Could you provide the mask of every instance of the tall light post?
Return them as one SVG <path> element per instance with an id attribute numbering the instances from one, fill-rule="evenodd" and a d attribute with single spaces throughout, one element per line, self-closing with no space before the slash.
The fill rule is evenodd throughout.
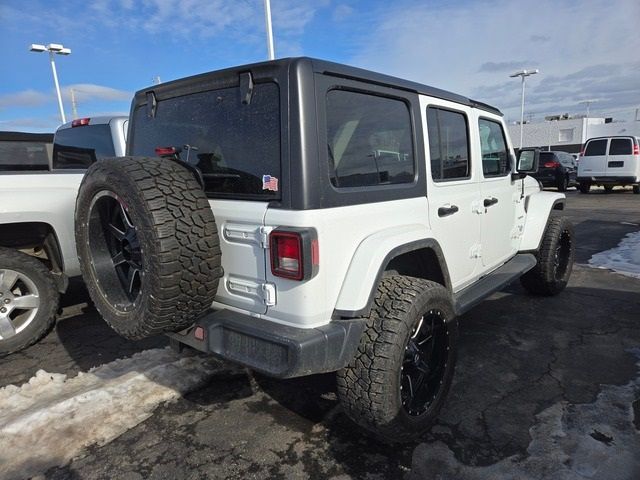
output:
<path id="1" fill-rule="evenodd" d="M 274 42 L 273 37 L 271 14 L 270 0 L 264 0 L 265 18 L 265 25 L 266 29 L 267 39 L 268 54 L 269 60 L 274 60 L 275 58 Z"/>
<path id="2" fill-rule="evenodd" d="M 66 123 L 66 121 L 58 78 L 55 65 L 54 54 L 63 55 L 68 55 L 72 52 L 69 48 L 65 48 L 63 45 L 51 43 L 47 45 L 35 44 L 31 44 L 30 51 L 39 53 L 47 51 L 49 53 L 50 61 L 57 97 L 62 123 Z"/>
<path id="3" fill-rule="evenodd" d="M 521 77 L 522 92 L 521 95 L 521 109 L 520 132 L 520 148 L 524 147 L 523 146 L 523 133 L 524 115 L 525 93 L 525 78 L 534 74 L 540 73 L 538 69 L 531 70 L 521 70 L 509 76 L 512 78 Z"/>
<path id="4" fill-rule="evenodd" d="M 598 102 L 598 99 L 589 99 L 581 101 L 580 100 L 579 104 L 586 104 L 586 116 L 584 134 L 584 139 L 583 144 L 589 138 L 588 135 L 589 120 L 590 104 Z"/>

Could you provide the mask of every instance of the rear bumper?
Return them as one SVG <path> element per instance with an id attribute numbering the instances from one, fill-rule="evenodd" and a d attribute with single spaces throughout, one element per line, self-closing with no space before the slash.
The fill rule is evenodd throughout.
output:
<path id="1" fill-rule="evenodd" d="M 354 356 L 365 326 L 365 321 L 361 319 L 345 320 L 335 320 L 326 325 L 310 329 L 296 328 L 224 309 L 210 312 L 198 320 L 194 326 L 181 332 L 169 334 L 174 346 L 184 344 L 203 352 L 210 353 L 274 377 L 289 378 L 334 371 L 344 367 Z M 197 327 L 201 327 L 205 337 L 200 340 L 195 337 Z"/>
<path id="2" fill-rule="evenodd" d="M 591 176 L 589 177 L 583 176 L 577 178 L 578 182 L 586 182 L 594 184 L 611 185 L 625 185 L 634 184 L 639 182 L 639 178 L 632 176 Z"/>

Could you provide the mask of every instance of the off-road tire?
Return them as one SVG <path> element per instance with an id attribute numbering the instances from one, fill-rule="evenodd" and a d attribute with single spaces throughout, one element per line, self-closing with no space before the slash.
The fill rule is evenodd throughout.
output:
<path id="1" fill-rule="evenodd" d="M 16 250 L 0 247 L 0 270 L 9 269 L 25 275 L 35 285 L 39 299 L 38 311 L 28 325 L 21 331 L 5 339 L 0 338 L 0 355 L 16 352 L 34 344 L 40 340 L 51 331 L 55 323 L 55 318 L 59 303 L 59 295 L 54 278 L 45 265 L 38 259 Z"/>
<path id="2" fill-rule="evenodd" d="M 102 160 L 92 165 L 87 171 L 81 184 L 76 204 L 76 242 L 83 277 L 95 306 L 107 323 L 119 334 L 130 339 L 139 339 L 166 332 L 178 331 L 189 326 L 211 306 L 222 274 L 220 245 L 215 220 L 206 196 L 191 172 L 174 160 L 139 157 L 123 157 Z M 114 262 L 108 256 L 106 261 L 97 261 L 98 246 L 107 242 L 108 228 L 92 237 L 90 232 L 101 231 L 99 226 L 89 228 L 91 215 L 99 215 L 98 202 L 107 197 L 117 202 L 135 232 L 140 261 L 137 297 L 130 299 L 123 282 L 113 282 L 118 279 Z M 100 283 L 99 278 L 108 280 Z"/>
<path id="3" fill-rule="evenodd" d="M 633 185 L 633 193 L 636 194 L 640 194 L 640 185 Z"/>
<path id="4" fill-rule="evenodd" d="M 559 216 L 551 216 L 548 221 L 540 247 L 536 254 L 537 263 L 535 267 L 521 277 L 521 283 L 527 291 L 533 294 L 545 296 L 551 296 L 560 293 L 566 286 L 570 277 L 574 260 L 575 250 L 575 241 L 573 227 L 571 223 L 567 218 Z"/>
<path id="5" fill-rule="evenodd" d="M 351 419 L 383 441 L 394 443 L 412 440 L 424 433 L 432 424 L 443 404 L 453 377 L 457 352 L 457 324 L 448 290 L 438 283 L 422 279 L 397 275 L 383 278 L 378 288 L 366 328 L 354 358 L 346 367 L 337 372 L 337 387 L 338 395 L 345 412 Z M 421 319 L 434 312 L 441 313 L 444 327 L 444 365 L 439 388 L 434 398 L 422 414 L 410 415 L 403 404 L 401 388 L 403 364 L 413 329 L 417 327 Z"/>
<path id="6" fill-rule="evenodd" d="M 591 184 L 588 182 L 579 182 L 578 188 L 580 192 L 584 194 L 588 194 L 591 188 Z"/>

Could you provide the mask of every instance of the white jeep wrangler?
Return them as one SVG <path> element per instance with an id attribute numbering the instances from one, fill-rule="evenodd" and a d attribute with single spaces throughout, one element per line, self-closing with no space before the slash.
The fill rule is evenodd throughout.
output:
<path id="1" fill-rule="evenodd" d="M 280 378 L 336 371 L 338 394 L 349 417 L 381 438 L 397 441 L 416 437 L 428 427 L 441 407 L 452 379 L 456 357 L 457 316 L 519 277 L 528 291 L 551 296 L 565 288 L 573 265 L 574 242 L 571 224 L 551 212 L 564 207 L 564 195 L 540 191 L 539 184 L 524 172 L 537 170 L 536 150 L 522 150 L 518 167 L 499 110 L 445 91 L 346 66 L 299 57 L 233 68 L 154 86 L 136 93 L 132 106 L 127 158 L 101 161 L 91 166 L 82 181 L 76 207 L 76 239 L 83 275 L 99 312 L 116 331 L 130 339 L 168 332 L 174 344 L 185 344 Z"/>

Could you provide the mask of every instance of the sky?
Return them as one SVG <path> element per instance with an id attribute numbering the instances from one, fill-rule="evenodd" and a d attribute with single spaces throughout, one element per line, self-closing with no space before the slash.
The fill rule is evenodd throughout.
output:
<path id="1" fill-rule="evenodd" d="M 640 104 L 640 0 L 393 0 L 271 0 L 276 57 L 309 56 L 353 65 L 416 81 L 458 93 L 500 108 L 509 122 L 520 118 L 520 80 L 508 77 L 517 70 L 537 68 L 541 73 L 527 78 L 525 118 L 541 122 L 545 115 L 586 113 L 585 100 L 598 100 L 590 106 L 590 115 L 633 121 Z M 69 90 L 74 89 L 79 117 L 128 113 L 133 93 L 154 83 L 156 76 L 163 82 L 208 71 L 267 59 L 263 0 L 0 0 L 0 37 L 4 46 L 0 78 L 0 130 L 53 131 L 61 123 L 47 53 L 29 53 L 30 43 L 59 43 L 73 50 L 69 56 L 55 56 L 67 118 L 73 117 Z"/>

